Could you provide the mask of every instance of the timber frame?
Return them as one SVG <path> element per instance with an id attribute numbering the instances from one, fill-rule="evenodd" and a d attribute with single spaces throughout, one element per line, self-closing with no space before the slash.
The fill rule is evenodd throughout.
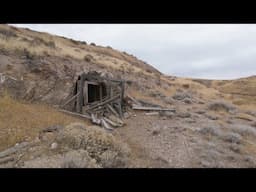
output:
<path id="1" fill-rule="evenodd" d="M 123 117 L 124 97 L 125 81 L 120 79 L 114 79 L 102 76 L 101 74 L 95 71 L 92 71 L 87 73 L 83 73 L 79 75 L 74 87 L 73 96 L 67 101 L 62 105 L 64 106 L 72 102 L 73 104 L 73 109 L 71 109 L 77 113 L 84 114 L 92 115 L 90 114 L 97 114 L 101 113 L 100 116 L 104 116 L 104 112 L 106 112 L 106 107 L 109 112 L 115 115 L 117 115 L 121 118 Z"/>

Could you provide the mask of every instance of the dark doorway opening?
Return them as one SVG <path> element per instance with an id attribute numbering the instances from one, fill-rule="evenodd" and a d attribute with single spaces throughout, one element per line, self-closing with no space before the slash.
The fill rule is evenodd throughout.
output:
<path id="1" fill-rule="evenodd" d="M 88 103 L 94 102 L 95 101 L 99 101 L 100 99 L 100 87 L 101 86 L 97 85 L 88 84 Z"/>
<path id="2" fill-rule="evenodd" d="M 106 87 L 104 84 L 101 84 L 97 85 L 88 83 L 88 103 L 91 103 L 96 101 L 100 101 L 105 97 L 107 96 L 107 92 Z"/>

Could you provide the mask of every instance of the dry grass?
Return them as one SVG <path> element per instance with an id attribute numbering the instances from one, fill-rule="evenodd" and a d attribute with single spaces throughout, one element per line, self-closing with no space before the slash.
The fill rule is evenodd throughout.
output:
<path id="1" fill-rule="evenodd" d="M 248 114 L 242 113 L 238 113 L 240 114 L 236 115 L 236 118 L 245 120 L 249 121 L 253 121 L 255 118 L 252 116 Z"/>
<path id="2" fill-rule="evenodd" d="M 76 121 L 85 122 L 81 120 L 64 114 L 63 114 L 48 106 L 40 104 L 34 104 L 24 103 L 14 100 L 5 93 L 4 97 L 0 97 L 0 151 L 8 147 L 12 146 L 16 143 L 26 140 L 30 140 L 37 136 L 40 130 L 49 126 L 56 125 L 66 125 L 72 122 Z"/>

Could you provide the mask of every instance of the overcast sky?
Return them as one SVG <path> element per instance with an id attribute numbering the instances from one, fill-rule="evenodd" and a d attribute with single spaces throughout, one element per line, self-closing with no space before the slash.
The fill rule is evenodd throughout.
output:
<path id="1" fill-rule="evenodd" d="M 76 40 L 85 41 L 89 43 L 93 42 L 99 45 L 106 46 L 110 46 L 121 51 L 125 51 L 150 64 L 162 72 L 166 74 L 184 77 L 188 77 L 214 79 L 230 79 L 254 75 L 256 75 L 256 24 L 164 24 L 18 24 L 19 27 L 26 27 L 31 29 L 68 37 Z"/>

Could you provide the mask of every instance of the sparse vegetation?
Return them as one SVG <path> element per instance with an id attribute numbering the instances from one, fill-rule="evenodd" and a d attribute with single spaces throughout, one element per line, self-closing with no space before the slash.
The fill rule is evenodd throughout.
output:
<path id="1" fill-rule="evenodd" d="M 89 54 L 84 56 L 84 60 L 87 62 L 92 62 L 93 60 L 94 59 L 92 55 Z"/>
<path id="2" fill-rule="evenodd" d="M 6 40 L 11 37 L 17 37 L 16 33 L 10 30 L 1 28 L 0 31 L 0 38 L 2 38 Z"/>
<path id="3" fill-rule="evenodd" d="M 220 131 L 219 127 L 207 126 L 208 127 L 204 127 L 199 130 L 199 132 L 205 135 L 209 135 L 212 136 L 210 135 L 215 136 L 221 136 L 222 134 L 221 129 Z"/>
<path id="4" fill-rule="evenodd" d="M 256 137 L 256 129 L 249 125 L 239 124 L 235 124 L 231 126 L 230 129 L 234 132 L 238 133 L 243 136 L 251 136 Z"/>
<path id="5" fill-rule="evenodd" d="M 240 144 L 242 139 L 241 135 L 237 133 L 229 132 L 221 136 L 224 141 L 232 143 Z"/>
<path id="6" fill-rule="evenodd" d="M 184 100 L 186 98 L 192 98 L 191 94 L 188 92 L 179 92 L 177 91 L 172 97 L 173 99 L 178 100 Z"/>
<path id="7" fill-rule="evenodd" d="M 90 157 L 96 159 L 97 163 L 101 164 L 104 167 L 125 167 L 129 153 L 130 153 L 128 146 L 123 143 L 119 141 L 112 135 L 107 133 L 100 128 L 95 126 L 91 126 L 87 127 L 80 123 L 72 123 L 65 128 L 57 137 L 57 142 L 63 146 L 67 146 L 71 149 L 75 150 L 82 149 L 87 151 Z"/>
<path id="8" fill-rule="evenodd" d="M 229 112 L 235 110 L 236 108 L 233 104 L 223 100 L 215 100 L 217 101 L 213 101 L 208 104 L 208 109 L 210 110 L 219 111 L 223 110 Z"/>

